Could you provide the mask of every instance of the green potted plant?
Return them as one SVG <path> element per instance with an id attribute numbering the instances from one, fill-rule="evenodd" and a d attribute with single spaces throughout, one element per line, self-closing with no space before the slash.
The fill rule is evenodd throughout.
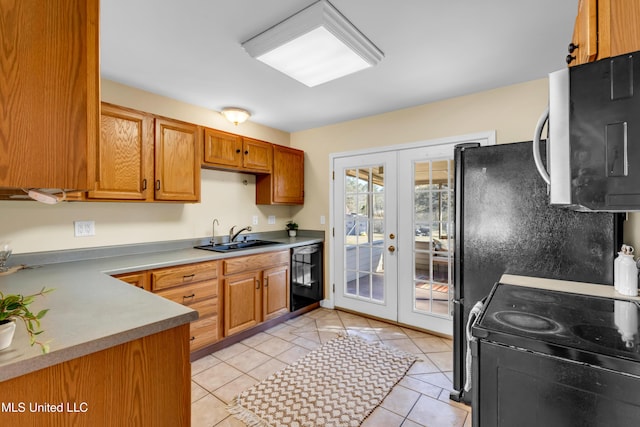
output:
<path id="1" fill-rule="evenodd" d="M 41 310 L 37 314 L 30 311 L 29 306 L 37 296 L 42 296 L 54 290 L 43 288 L 40 292 L 30 295 L 25 296 L 18 294 L 4 294 L 0 291 L 0 351 L 10 346 L 12 341 L 16 326 L 16 320 L 19 319 L 23 321 L 30 339 L 30 345 L 38 344 L 41 348 L 43 353 L 47 353 L 50 350 L 48 344 L 37 340 L 36 337 L 43 332 L 40 328 L 40 321 L 48 311 L 48 309 Z"/>
<path id="2" fill-rule="evenodd" d="M 298 224 L 293 221 L 288 221 L 286 225 L 286 230 L 287 228 L 290 237 L 295 237 L 297 234 Z"/>

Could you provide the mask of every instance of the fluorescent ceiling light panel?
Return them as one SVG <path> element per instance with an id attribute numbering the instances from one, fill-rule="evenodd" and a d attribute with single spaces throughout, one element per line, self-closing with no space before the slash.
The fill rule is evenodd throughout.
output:
<path id="1" fill-rule="evenodd" d="M 383 53 L 374 45 L 326 0 L 320 0 L 299 12 L 242 44 L 243 48 L 253 57 L 310 87 L 321 84 L 375 65 L 384 57 Z"/>

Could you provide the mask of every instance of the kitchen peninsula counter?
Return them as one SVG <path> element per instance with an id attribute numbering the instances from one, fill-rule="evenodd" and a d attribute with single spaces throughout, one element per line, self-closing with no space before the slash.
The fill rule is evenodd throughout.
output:
<path id="1" fill-rule="evenodd" d="M 279 244 L 229 253 L 220 253 L 192 248 L 194 246 L 209 243 L 203 239 L 54 252 L 18 255 L 12 257 L 10 265 L 23 264 L 28 267 L 10 275 L 0 276 L 0 292 L 27 294 L 37 293 L 44 287 L 56 290 L 35 300 L 31 307 L 35 312 L 45 308 L 50 310 L 41 321 L 43 332 L 37 340 L 49 341 L 50 353 L 42 354 L 38 345 L 30 347 L 24 325 L 18 322 L 14 341 L 10 347 L 0 352 L 0 382 L 153 334 L 186 324 L 198 318 L 193 310 L 111 277 L 116 274 L 274 251 L 323 241 L 323 233 L 311 232 L 296 238 L 275 237 L 266 232 L 264 237 Z"/>

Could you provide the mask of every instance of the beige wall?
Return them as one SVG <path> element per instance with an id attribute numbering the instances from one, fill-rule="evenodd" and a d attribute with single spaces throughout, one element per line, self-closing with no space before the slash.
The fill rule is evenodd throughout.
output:
<path id="1" fill-rule="evenodd" d="M 50 206 L 28 201 L 10 201 L 0 202 L 0 239 L 10 239 L 15 253 L 28 253 L 33 252 L 195 238 L 210 236 L 212 219 L 217 218 L 221 222 L 215 234 L 225 234 L 232 225 L 246 226 L 251 224 L 253 215 L 259 216 L 259 225 L 253 227 L 255 231 L 281 230 L 291 215 L 291 208 L 280 206 L 256 206 L 255 201 L 255 176 L 231 172 L 202 170 L 201 204 L 74 202 Z M 236 127 L 226 121 L 218 114 L 212 111 L 108 81 L 102 80 L 102 97 L 104 101 L 260 139 L 283 145 L 289 145 L 289 133 L 248 122 Z M 74 237 L 73 220 L 95 220 L 96 237 Z M 276 225 L 267 225 L 268 215 L 276 215 Z"/>
<path id="2" fill-rule="evenodd" d="M 104 101 L 198 124 L 299 148 L 305 150 L 305 204 L 301 207 L 255 206 L 255 180 L 254 176 L 230 172 L 202 170 L 202 202 L 198 204 L 65 203 L 54 206 L 47 206 L 32 202 L 0 202 L 0 239 L 9 238 L 16 253 L 21 253 L 202 237 L 210 235 L 212 218 L 218 218 L 221 223 L 218 234 L 223 234 L 232 225 L 249 225 L 254 214 L 260 218 L 256 231 L 281 230 L 292 215 L 304 229 L 324 229 L 329 236 L 329 187 L 330 179 L 329 154 L 333 153 L 422 141 L 439 138 L 495 130 L 498 143 L 530 140 L 539 115 L 547 103 L 547 79 L 529 82 L 351 121 L 291 134 L 250 122 L 234 127 L 212 111 L 108 81 L 102 80 L 102 97 Z M 625 225 L 625 242 L 640 248 L 640 217 L 633 213 Z M 96 220 L 96 236 L 79 238 L 73 236 L 73 220 Z M 277 225 L 266 225 L 269 214 L 277 217 Z M 327 225 L 320 225 L 320 216 L 325 216 Z"/>
<path id="3" fill-rule="evenodd" d="M 327 218 L 326 231 L 329 236 L 329 194 L 330 172 L 329 155 L 333 153 L 408 143 L 495 130 L 498 143 L 530 140 L 538 118 L 548 102 L 547 79 L 517 85 L 451 99 L 325 127 L 293 133 L 291 137 L 291 145 L 304 150 L 306 154 L 305 187 L 305 203 L 302 208 L 294 209 L 294 217 L 302 228 L 320 228 L 319 218 L 321 214 Z"/>
<path id="4" fill-rule="evenodd" d="M 531 140 L 537 120 L 548 103 L 548 85 L 547 78 L 410 108 L 324 127 L 293 133 L 291 137 L 291 145 L 304 150 L 306 154 L 305 187 L 305 206 L 293 210 L 295 220 L 304 228 L 323 229 L 329 237 L 329 197 L 330 173 L 329 154 L 334 153 L 408 143 L 495 130 L 498 143 L 504 143 Z M 640 243 L 640 220 L 637 214 L 632 214 L 625 225 L 625 241 L 637 247 Z M 325 226 L 320 225 L 320 215 L 327 217 Z"/>

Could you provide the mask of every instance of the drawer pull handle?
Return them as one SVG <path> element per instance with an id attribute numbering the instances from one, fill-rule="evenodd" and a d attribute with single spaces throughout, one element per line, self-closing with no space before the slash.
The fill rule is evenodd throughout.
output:
<path id="1" fill-rule="evenodd" d="M 195 297 L 195 293 L 192 294 L 187 296 L 183 296 L 183 300 L 190 298 L 194 298 Z"/>
<path id="2" fill-rule="evenodd" d="M 196 339 L 195 336 L 192 336 L 190 339 L 190 341 L 194 341 Z"/>
<path id="3" fill-rule="evenodd" d="M 194 274 L 186 275 L 183 276 L 183 280 L 190 280 L 194 278 L 195 276 L 195 272 Z"/>

